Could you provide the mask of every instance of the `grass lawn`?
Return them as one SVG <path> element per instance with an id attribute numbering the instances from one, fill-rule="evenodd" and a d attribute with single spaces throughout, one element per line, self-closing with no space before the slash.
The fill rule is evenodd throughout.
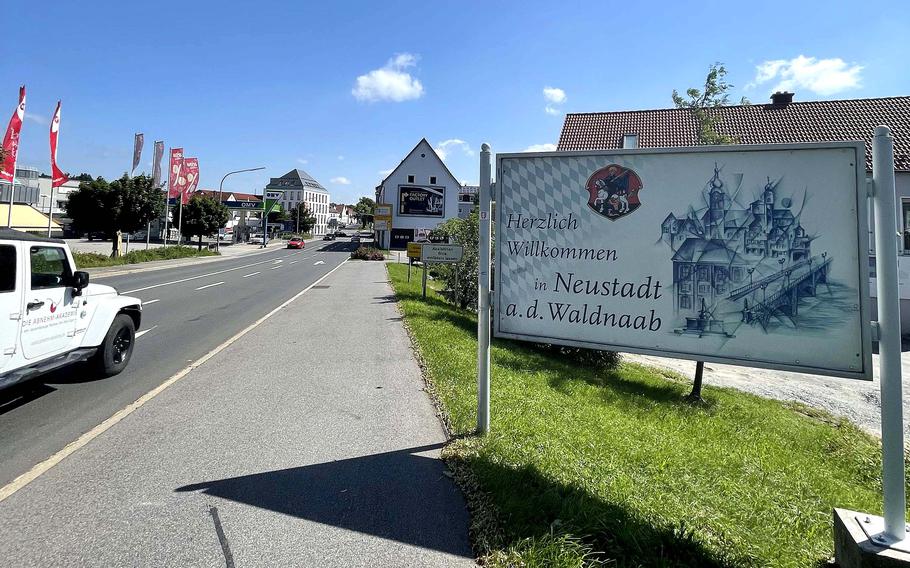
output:
<path id="1" fill-rule="evenodd" d="M 846 421 L 804 407 L 768 400 L 729 389 L 704 387 L 705 406 L 693 406 L 683 401 L 690 388 L 689 379 L 644 366 L 625 363 L 613 371 L 584 368 L 519 342 L 495 340 L 492 350 L 491 433 L 484 437 L 473 436 L 476 418 L 476 315 L 453 307 L 434 293 L 422 300 L 419 277 L 406 283 L 406 265 L 387 265 L 404 316 L 455 438 L 443 453 L 468 497 L 472 513 L 472 539 L 486 563 L 495 566 L 576 566 L 603 562 L 612 566 L 820 566 L 833 554 L 831 514 L 834 506 L 881 514 L 880 444 Z"/>
<path id="2" fill-rule="evenodd" d="M 190 257 L 218 256 L 218 253 L 204 249 L 197 251 L 196 247 L 182 246 L 169 246 L 143 250 L 139 250 L 130 252 L 117 258 L 111 258 L 106 255 L 95 253 L 86 253 L 72 252 L 77 266 L 79 269 L 133 264 L 159 260 L 166 260 Z"/>

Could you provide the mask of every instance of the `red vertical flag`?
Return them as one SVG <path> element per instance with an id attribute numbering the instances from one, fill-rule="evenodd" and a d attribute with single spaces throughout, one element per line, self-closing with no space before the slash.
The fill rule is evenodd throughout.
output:
<path id="1" fill-rule="evenodd" d="M 199 167 L 197 158 L 192 157 L 184 159 L 184 168 L 186 183 L 183 193 L 182 203 L 186 204 L 188 201 L 191 193 L 195 191 L 198 185 Z"/>
<path id="2" fill-rule="evenodd" d="M 57 161 L 58 140 L 60 124 L 61 103 L 59 100 L 50 126 L 50 142 L 51 160 L 52 188 L 59 187 L 68 181 L 68 177 L 58 168 Z"/>
<path id="3" fill-rule="evenodd" d="M 12 182 L 14 175 L 21 130 L 25 112 L 26 96 L 25 85 L 20 87 L 19 103 L 11 118 L 3 138 L 2 148 L 5 154 L 5 158 L 0 166 L 0 179 Z"/>
<path id="4" fill-rule="evenodd" d="M 182 175 L 183 163 L 183 148 L 172 148 L 170 154 L 170 167 L 168 181 L 168 199 L 176 199 L 181 193 L 182 182 L 180 184 L 180 176 Z"/>

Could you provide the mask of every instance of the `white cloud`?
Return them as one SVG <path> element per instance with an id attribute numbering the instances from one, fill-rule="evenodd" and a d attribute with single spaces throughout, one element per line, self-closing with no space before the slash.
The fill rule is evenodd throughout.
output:
<path id="1" fill-rule="evenodd" d="M 562 110 L 556 105 L 560 105 L 566 101 L 567 97 L 563 89 L 552 87 L 544 87 L 542 92 L 547 103 L 544 110 L 547 114 L 554 115 L 558 115 L 562 114 Z"/>
<path id="2" fill-rule="evenodd" d="M 38 124 L 45 125 L 49 125 L 49 119 L 41 115 L 38 115 L 27 112 L 25 112 L 24 117 L 26 120 L 30 120 Z"/>
<path id="3" fill-rule="evenodd" d="M 541 152 L 556 151 L 557 148 L 555 144 L 549 143 L 542 144 L 535 144 L 528 147 L 523 152 Z"/>
<path id="4" fill-rule="evenodd" d="M 424 93 L 423 85 L 406 70 L 416 65 L 417 56 L 409 53 L 397 54 L 382 67 L 357 77 L 355 86 L 351 91 L 353 96 L 358 100 L 371 102 L 382 101 L 389 101 L 400 102 L 420 98 Z"/>
<path id="5" fill-rule="evenodd" d="M 546 100 L 551 103 L 560 104 L 566 101 L 566 96 L 565 91 L 559 88 L 551 87 L 546 87 L 543 89 L 543 93 Z"/>
<path id="6" fill-rule="evenodd" d="M 347 178 L 342 176 L 338 176 L 330 179 L 330 182 L 334 184 L 345 185 L 350 185 L 351 181 Z"/>
<path id="7" fill-rule="evenodd" d="M 308 160 L 303 158 L 297 158 L 297 162 L 304 165 L 308 164 Z"/>
<path id="8" fill-rule="evenodd" d="M 446 160 L 447 157 L 452 150 L 460 147 L 466 156 L 473 156 L 474 154 L 467 142 L 459 139 L 449 139 L 438 143 L 434 148 L 436 152 L 442 160 Z"/>
<path id="9" fill-rule="evenodd" d="M 756 66 L 756 76 L 745 88 L 750 89 L 773 80 L 778 81 L 771 91 L 793 91 L 804 89 L 820 95 L 830 95 L 861 86 L 861 73 L 863 66 L 856 64 L 849 64 L 840 58 L 819 59 L 800 55 L 790 60 L 768 60 Z"/>

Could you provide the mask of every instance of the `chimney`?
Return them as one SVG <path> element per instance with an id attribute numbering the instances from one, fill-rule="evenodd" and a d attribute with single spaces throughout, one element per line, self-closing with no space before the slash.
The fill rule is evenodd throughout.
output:
<path id="1" fill-rule="evenodd" d="M 783 91 L 779 91 L 772 94 L 770 98 L 774 107 L 778 107 L 783 108 L 787 106 L 793 99 L 794 93 Z"/>

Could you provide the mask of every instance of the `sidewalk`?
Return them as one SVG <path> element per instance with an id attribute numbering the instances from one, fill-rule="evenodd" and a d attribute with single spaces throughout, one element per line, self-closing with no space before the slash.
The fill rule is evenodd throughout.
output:
<path id="1" fill-rule="evenodd" d="M 347 262 L 312 289 L 39 478 L 0 503 L 0 557 L 11 566 L 473 566 L 468 537 L 468 517 L 462 497 L 437 458 L 445 436 L 424 388 L 386 278 L 384 263 Z M 357 322 L 352 328 L 337 322 Z"/>

